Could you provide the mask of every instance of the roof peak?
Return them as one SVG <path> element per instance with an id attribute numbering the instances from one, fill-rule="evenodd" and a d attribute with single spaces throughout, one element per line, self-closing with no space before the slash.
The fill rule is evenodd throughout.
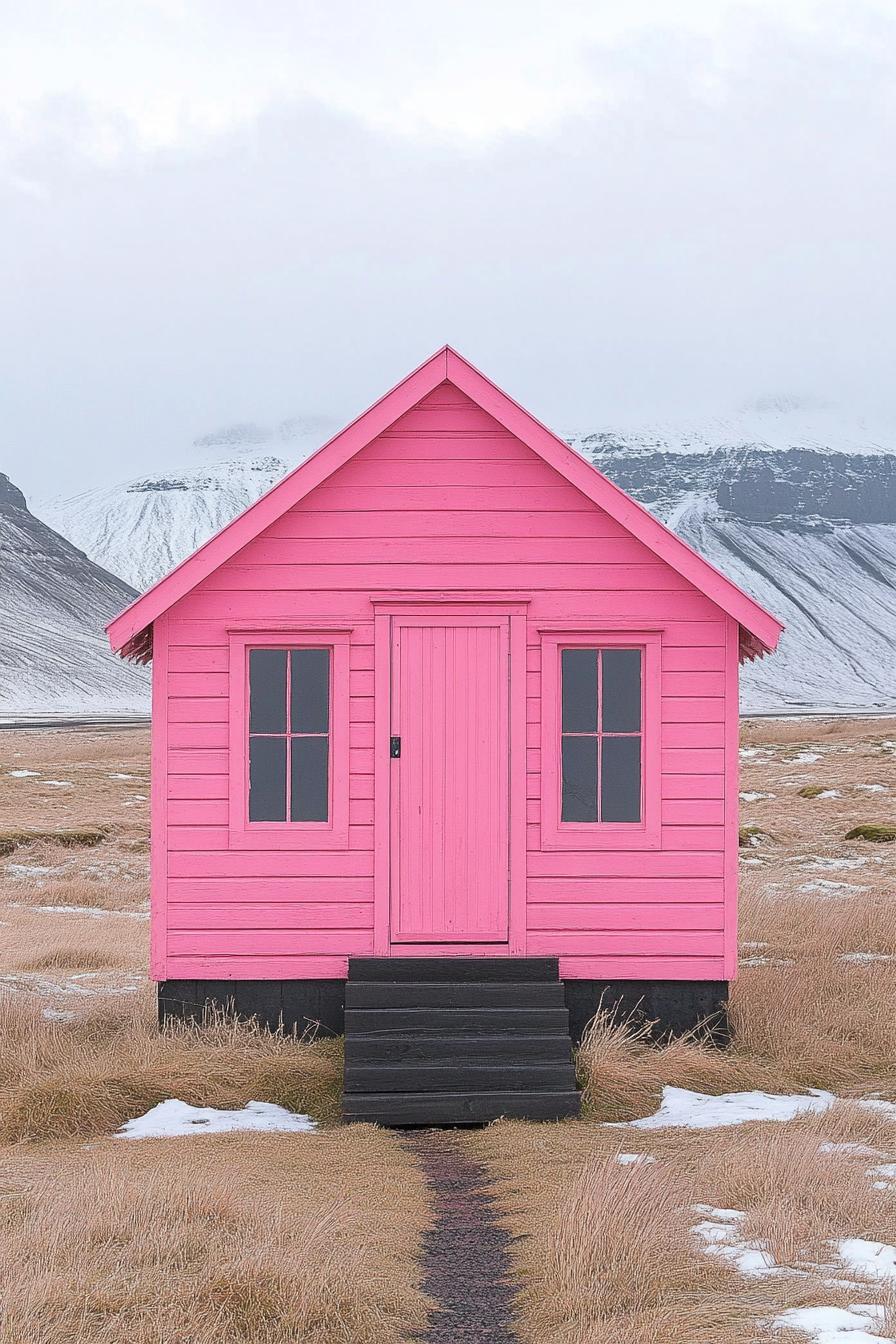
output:
<path id="1" fill-rule="evenodd" d="M 156 619 L 273 522 L 312 491 L 442 382 L 451 382 L 580 491 L 736 620 L 751 638 L 755 653 L 775 648 L 782 624 L 736 585 L 497 386 L 452 347 L 446 343 L 277 484 L 127 608 L 107 628 L 112 649 L 128 655 L 146 656 L 149 628 Z"/>

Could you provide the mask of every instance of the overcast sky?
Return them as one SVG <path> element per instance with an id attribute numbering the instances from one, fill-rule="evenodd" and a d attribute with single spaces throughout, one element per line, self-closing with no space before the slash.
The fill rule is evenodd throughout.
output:
<path id="1" fill-rule="evenodd" d="M 892 404 L 894 353 L 894 108 L 896 104 L 896 4 L 891 0 L 679 0 L 456 0 L 438 7 L 415 0 L 30 0 L 0 0 L 0 466 L 33 497 L 66 493 L 190 459 L 192 438 L 234 420 L 272 422 L 303 413 L 349 418 L 446 340 L 557 429 L 700 415 L 773 393 L 822 396 L 864 413 Z"/>

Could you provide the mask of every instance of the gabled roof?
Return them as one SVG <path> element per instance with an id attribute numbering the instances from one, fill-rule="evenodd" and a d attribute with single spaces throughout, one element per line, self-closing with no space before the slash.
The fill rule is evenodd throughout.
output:
<path id="1" fill-rule="evenodd" d="M 106 628 L 113 651 L 144 662 L 152 656 L 151 624 L 210 574 L 294 506 L 439 385 L 448 380 L 585 495 L 740 624 L 742 658 L 756 657 L 774 649 L 783 628 L 779 621 L 645 509 L 509 397 L 450 347 L 446 345 L 135 601 Z"/>

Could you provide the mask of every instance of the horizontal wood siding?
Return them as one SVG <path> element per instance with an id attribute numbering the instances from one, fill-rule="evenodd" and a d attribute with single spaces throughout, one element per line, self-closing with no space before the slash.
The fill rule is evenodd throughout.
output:
<path id="1" fill-rule="evenodd" d="M 374 629 L 371 597 L 387 593 L 484 592 L 529 598 L 526 699 L 527 952 L 561 957 L 561 974 L 589 978 L 719 979 L 727 975 L 733 895 L 725 843 L 732 833 L 725 771 L 730 772 L 730 618 L 452 386 L 444 384 L 176 604 L 166 619 L 167 688 L 160 739 L 166 769 L 153 820 L 166 829 L 167 863 L 157 881 L 166 906 L 155 970 L 160 979 L 344 976 L 348 955 L 372 952 L 374 923 Z M 541 627 L 566 621 L 609 627 L 616 621 L 662 629 L 661 848 L 651 851 L 546 851 L 541 844 Z M 352 627 L 349 661 L 349 832 L 345 850 L 230 848 L 228 825 L 229 626 L 327 622 Z"/>

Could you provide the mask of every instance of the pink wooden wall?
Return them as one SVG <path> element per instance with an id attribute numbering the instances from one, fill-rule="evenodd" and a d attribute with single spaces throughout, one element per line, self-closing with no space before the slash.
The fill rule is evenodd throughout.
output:
<path id="1" fill-rule="evenodd" d="M 737 839 L 737 623 L 449 383 L 444 383 L 161 617 L 155 624 L 153 967 L 155 978 L 292 978 L 345 976 L 347 954 L 371 954 L 374 950 L 374 609 L 370 599 L 384 593 L 453 591 L 527 597 L 525 952 L 560 956 L 563 977 L 721 979 L 735 974 Z M 230 847 L 228 827 L 228 628 L 329 622 L 350 627 L 349 827 L 347 849 L 243 849 Z M 541 845 L 541 627 L 568 622 L 599 628 L 661 628 L 661 831 L 657 850 L 550 850 Z"/>

